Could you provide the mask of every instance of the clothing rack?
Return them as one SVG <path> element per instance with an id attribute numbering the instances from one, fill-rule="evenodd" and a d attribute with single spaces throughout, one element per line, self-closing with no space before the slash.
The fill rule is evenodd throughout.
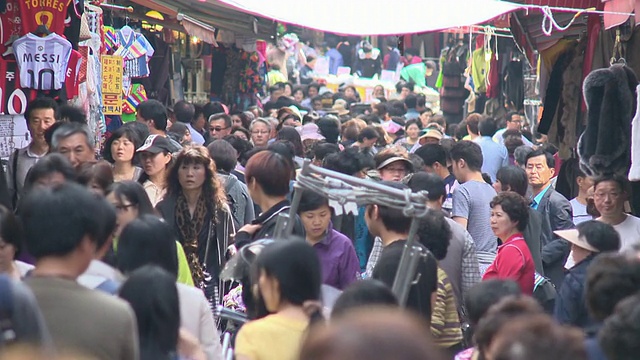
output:
<path id="1" fill-rule="evenodd" d="M 106 3 L 98 1 L 94 2 L 91 2 L 92 5 L 94 5 L 113 10 L 122 10 L 127 12 L 132 13 L 134 10 L 132 6 L 124 6 Z"/>
<path id="2" fill-rule="evenodd" d="M 292 234 L 295 221 L 293 221 L 301 200 L 303 190 L 309 190 L 320 194 L 329 199 L 330 204 L 337 210 L 351 208 L 357 211 L 357 206 L 376 204 L 402 211 L 405 216 L 413 218 L 398 268 L 393 283 L 392 290 L 396 296 L 401 306 L 405 306 L 411 285 L 414 281 L 419 260 L 427 256 L 429 252 L 415 242 L 419 225 L 419 219 L 430 211 L 426 205 L 428 192 L 424 191 L 412 193 L 410 189 L 398 189 L 375 182 L 365 180 L 312 165 L 310 160 L 306 158 L 294 186 L 295 190 L 289 214 L 280 213 L 275 233 L 277 238 L 286 239 Z"/>

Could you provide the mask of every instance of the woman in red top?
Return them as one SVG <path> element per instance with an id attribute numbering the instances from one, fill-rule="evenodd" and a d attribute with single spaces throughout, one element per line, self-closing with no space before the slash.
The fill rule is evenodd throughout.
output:
<path id="1" fill-rule="evenodd" d="M 496 258 L 484 274 L 483 279 L 497 278 L 515 280 L 519 285 L 524 294 L 532 295 L 534 287 L 534 277 L 535 267 L 531 253 L 521 233 L 527 225 L 529 217 L 528 205 L 523 197 L 514 192 L 506 191 L 497 195 L 490 204 L 491 208 L 491 227 L 495 235 L 501 240 L 501 244 L 498 248 Z"/>

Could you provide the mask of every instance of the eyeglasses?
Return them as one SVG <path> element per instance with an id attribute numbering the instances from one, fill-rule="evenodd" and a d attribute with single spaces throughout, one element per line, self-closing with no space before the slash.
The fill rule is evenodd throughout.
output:
<path id="1" fill-rule="evenodd" d="M 228 129 L 229 127 L 214 127 L 210 128 L 210 130 L 216 132 L 220 132 L 220 131 Z"/>
<path id="2" fill-rule="evenodd" d="M 118 204 L 120 205 L 115 205 L 116 210 L 120 212 L 127 210 L 129 208 L 137 206 L 134 204 L 129 204 L 125 205 L 123 204 Z"/>
<path id="3" fill-rule="evenodd" d="M 258 135 L 264 135 L 269 134 L 269 131 L 265 131 L 267 130 L 263 131 L 252 131 L 251 134 Z"/>
<path id="4" fill-rule="evenodd" d="M 612 199 L 614 200 L 618 198 L 621 194 L 617 192 L 612 192 L 606 193 L 608 192 L 595 192 L 594 194 L 594 198 L 602 199 L 607 197 L 608 195 Z"/>

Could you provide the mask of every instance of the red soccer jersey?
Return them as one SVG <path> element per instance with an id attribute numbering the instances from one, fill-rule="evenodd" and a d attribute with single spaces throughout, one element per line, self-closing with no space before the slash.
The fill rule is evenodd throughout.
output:
<path id="1" fill-rule="evenodd" d="M 508 239 L 505 243 L 498 247 L 497 255 L 494 261 L 485 272 L 483 279 L 499 278 L 500 279 L 509 279 L 517 282 L 524 294 L 532 295 L 534 289 L 535 267 L 530 251 L 522 235 L 523 234 L 515 234 Z"/>
<path id="2" fill-rule="evenodd" d="M 79 72 L 83 59 L 81 53 L 72 49 L 65 75 L 65 85 L 66 94 L 68 99 L 72 99 L 78 95 L 78 88 L 79 84 L 78 77 Z"/>
<path id="3" fill-rule="evenodd" d="M 22 23 L 22 28 L 23 34 L 35 31 L 39 25 L 46 25 L 50 31 L 61 35 L 64 33 L 65 23 L 67 16 L 67 8 L 72 0 L 18 0 L 20 7 Z"/>

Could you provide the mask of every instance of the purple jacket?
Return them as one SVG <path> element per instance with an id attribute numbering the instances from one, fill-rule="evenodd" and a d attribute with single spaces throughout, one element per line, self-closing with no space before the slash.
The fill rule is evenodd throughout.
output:
<path id="1" fill-rule="evenodd" d="M 348 237 L 333 229 L 332 223 L 327 230 L 327 235 L 319 242 L 313 245 L 320 260 L 322 269 L 323 283 L 334 287 L 341 290 L 357 280 L 360 270 L 359 261 L 352 243 Z"/>

